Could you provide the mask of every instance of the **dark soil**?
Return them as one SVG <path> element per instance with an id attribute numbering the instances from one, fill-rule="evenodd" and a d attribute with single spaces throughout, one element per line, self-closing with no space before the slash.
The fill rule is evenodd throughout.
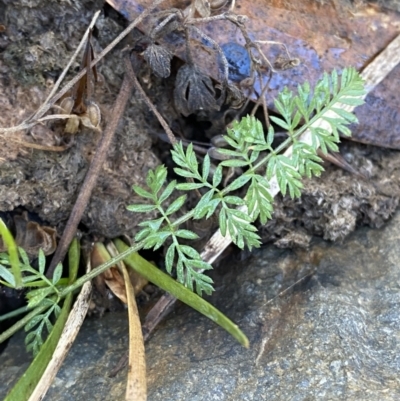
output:
<path id="1" fill-rule="evenodd" d="M 1 0 L 0 5 L 0 23 L 6 28 L 0 34 L 0 126 L 5 127 L 15 125 L 31 114 L 42 104 L 58 76 L 75 50 L 95 11 L 103 7 L 104 11 L 97 22 L 93 40 L 95 51 L 102 49 L 122 30 L 126 23 L 124 19 L 101 1 L 51 2 L 43 0 L 27 1 L 13 1 Z M 399 152 L 347 142 L 340 148 L 345 159 L 368 178 L 364 180 L 330 165 L 319 179 L 305 181 L 305 188 L 301 199 L 277 199 L 274 217 L 261 231 L 264 241 L 275 241 L 280 246 L 306 246 L 313 234 L 332 240 L 341 240 L 358 226 L 367 224 L 377 228 L 390 218 L 398 204 L 400 177 L 400 159 Z M 64 134 L 60 122 L 36 127 L 30 131 L 1 136 L 0 165 L 0 211 L 6 212 L 21 208 L 37 215 L 48 225 L 62 232 L 93 154 L 99 134 L 84 128 L 74 136 Z M 167 143 L 153 139 L 162 132 L 155 118 L 141 100 L 134 93 L 109 151 L 109 155 L 82 221 L 81 229 L 96 236 L 110 238 L 125 234 L 132 236 L 137 230 L 138 216 L 127 211 L 125 206 L 138 201 L 131 189 L 132 184 L 143 185 L 147 171 L 162 161 L 168 164 Z M 215 114 L 211 117 L 195 116 L 184 119 L 175 112 L 172 103 L 173 80 L 162 80 L 144 70 L 141 78 L 147 92 L 166 119 L 183 137 L 206 141 L 218 131 L 223 116 Z M 106 122 L 123 76 L 122 48 L 133 41 L 131 36 L 100 63 L 99 70 L 102 82 L 96 86 L 94 98 L 101 109 L 103 127 Z M 38 150 L 23 146 L 13 141 L 23 141 L 52 146 L 69 144 L 69 148 L 61 152 Z M 80 60 L 76 60 L 69 78 L 78 70 Z M 179 65 L 179 60 L 174 60 L 172 70 L 175 74 L 174 65 Z"/>

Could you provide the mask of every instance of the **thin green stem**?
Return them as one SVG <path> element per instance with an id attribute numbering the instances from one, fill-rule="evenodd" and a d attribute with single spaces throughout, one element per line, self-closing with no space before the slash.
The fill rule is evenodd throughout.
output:
<path id="1" fill-rule="evenodd" d="M 8 329 L 2 333 L 1 332 L 0 339 L 0 344 L 2 343 L 14 334 L 21 329 L 34 317 L 42 312 L 48 308 L 48 305 L 43 305 L 37 307 Z"/>
<path id="2" fill-rule="evenodd" d="M 183 215 L 173 222 L 172 223 L 172 227 L 174 228 L 179 226 L 185 222 L 193 218 L 194 214 L 194 209 L 191 210 Z"/>
<path id="3" fill-rule="evenodd" d="M 0 315 L 0 322 L 14 317 L 27 312 L 31 309 L 26 305 L 26 306 L 16 309 L 10 312 L 3 315 Z"/>
<path id="4" fill-rule="evenodd" d="M 60 298 L 63 298 L 70 293 L 81 287 L 85 283 L 91 280 L 106 270 L 134 252 L 138 252 L 139 250 L 143 248 L 143 242 L 139 242 L 141 243 L 136 244 L 117 256 L 111 259 L 105 263 L 86 274 L 77 279 L 74 283 L 64 289 L 60 293 Z"/>

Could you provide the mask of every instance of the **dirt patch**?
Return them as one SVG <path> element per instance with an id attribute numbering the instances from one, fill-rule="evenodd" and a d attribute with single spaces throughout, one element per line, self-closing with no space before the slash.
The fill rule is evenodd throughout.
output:
<path id="1" fill-rule="evenodd" d="M 261 231 L 264 241 L 276 241 L 279 246 L 308 245 L 309 239 L 306 235 L 319 235 L 331 240 L 342 239 L 359 225 L 366 224 L 379 227 L 392 215 L 398 203 L 400 179 L 400 158 L 398 152 L 346 142 L 341 150 L 346 159 L 369 178 L 365 181 L 329 165 L 320 179 L 305 182 L 303 196 L 298 200 L 279 199 L 275 206 L 275 216 Z M 39 107 L 76 48 L 95 11 L 103 6 L 103 1 L 82 1 L 77 3 L 37 1 L 4 1 L 0 2 L 0 9 L 5 9 L 4 20 L 0 20 L 6 29 L 0 35 L 0 104 L 2 108 L 0 123 L 2 127 L 11 126 L 23 120 Z M 34 213 L 61 233 L 93 154 L 100 134 L 84 129 L 73 137 L 64 135 L 61 123 L 38 127 L 30 131 L 6 135 L 1 138 L 0 163 L 0 211 L 12 211 L 19 206 Z M 143 185 L 146 172 L 157 165 L 160 159 L 169 164 L 165 142 L 159 142 L 156 148 L 152 148 L 155 133 L 161 132 L 158 123 L 139 97 L 134 94 L 119 126 L 107 160 L 82 222 L 89 232 L 106 237 L 115 237 L 122 234 L 135 234 L 139 216 L 126 211 L 126 205 L 139 201 L 131 190 L 132 184 Z M 181 117 L 174 110 L 172 103 L 173 80 L 161 80 L 144 69 L 142 77 L 149 95 L 170 124 L 179 130 L 184 138 L 206 140 L 219 131 L 221 115 Z M 131 36 L 102 61 L 99 69 L 103 82 L 98 85 L 94 96 L 102 111 L 103 125 L 106 121 L 123 76 L 121 49 L 132 40 Z M 104 48 L 123 28 L 125 21 L 107 6 L 98 21 L 93 36 L 95 51 Z M 21 140 L 51 146 L 69 144 L 69 148 L 61 152 L 52 152 L 27 148 L 15 142 Z M 172 77 L 175 73 L 180 61 L 175 59 L 172 65 Z M 78 59 L 74 66 L 75 73 L 80 65 Z"/>
<path id="2" fill-rule="evenodd" d="M 45 99 L 55 80 L 74 52 L 95 11 L 103 6 L 102 2 L 85 1 L 76 3 L 73 7 L 67 3 L 30 2 L 28 7 L 23 1 L 0 5 L 6 10 L 4 24 L 7 30 L 2 34 L 0 68 L 0 97 L 3 108 L 0 123 L 2 127 L 12 126 L 33 113 Z M 62 232 L 63 225 L 68 217 L 100 136 L 96 133 L 84 129 L 74 137 L 63 134 L 63 124 L 54 124 L 49 126 L 39 126 L 28 132 L 12 134 L 2 137 L 0 180 L 0 211 L 10 211 L 22 206 Z M 83 221 L 89 231 L 107 237 L 113 237 L 130 232 L 139 223 L 134 215 L 125 210 L 126 205 L 136 201 L 131 188 L 132 184 L 142 184 L 148 169 L 153 168 L 160 162 L 151 150 L 151 139 L 150 134 L 152 119 L 148 119 L 149 113 L 138 99 L 133 96 L 118 129 L 117 133 Z M 119 55 L 121 46 L 98 68 L 104 82 L 98 86 L 94 96 L 102 111 L 102 118 L 105 123 L 122 78 L 123 68 Z M 113 18 L 104 16 L 99 19 L 97 26 L 99 36 L 92 39 L 95 47 L 102 48 L 123 29 Z M 33 142 L 52 147 L 66 143 L 73 144 L 63 152 L 55 152 L 30 149 L 12 141 L 15 141 Z M 79 66 L 79 59 L 75 64 L 74 72 Z"/>

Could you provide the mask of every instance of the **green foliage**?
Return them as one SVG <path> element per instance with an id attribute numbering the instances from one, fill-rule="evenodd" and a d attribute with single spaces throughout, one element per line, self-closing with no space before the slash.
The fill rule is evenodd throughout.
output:
<path id="1" fill-rule="evenodd" d="M 22 288 L 22 279 L 21 272 L 19 268 L 18 254 L 17 247 L 15 243 L 14 239 L 11 233 L 1 218 L 0 221 L 0 234 L 4 244 L 8 251 L 10 263 L 11 266 L 13 287 L 18 288 Z M 2 276 L 0 270 L 0 278 Z"/>
<path id="2" fill-rule="evenodd" d="M 209 218 L 218 213 L 219 228 L 223 236 L 229 235 L 237 247 L 253 249 L 261 244 L 254 222 L 258 217 L 263 225 L 271 218 L 273 197 L 270 191 L 270 181 L 275 177 L 282 195 L 288 194 L 293 198 L 301 196 L 302 177 L 319 176 L 323 170 L 321 158 L 316 154 L 319 147 L 324 154 L 329 150 L 336 151 L 340 133 L 346 135 L 351 134 L 346 125 L 357 122 L 356 117 L 348 111 L 363 103 L 364 88 L 362 80 L 354 68 L 343 69 L 340 81 L 336 70 L 330 75 L 325 73 L 312 92 L 309 82 L 299 86 L 297 96 L 285 87 L 275 101 L 275 105 L 282 117 L 271 117 L 272 122 L 287 131 L 288 139 L 276 149 L 272 147 L 274 136 L 274 128 L 270 126 L 265 136 L 261 123 L 251 116 L 244 117 L 240 122 L 235 121 L 224 137 L 229 147 L 217 150 L 228 159 L 221 162 L 210 180 L 210 157 L 205 155 L 201 168 L 191 144 L 185 150 L 182 143 L 175 144 L 171 153 L 176 166 L 173 171 L 188 182 L 184 183 L 170 182 L 161 192 L 167 181 L 167 170 L 163 165 L 148 173 L 147 182 L 150 192 L 134 185 L 134 191 L 150 203 L 127 206 L 130 211 L 145 213 L 156 209 L 161 217 L 141 223 L 142 229 L 136 236 L 136 241 L 143 241 L 144 247 L 158 249 L 169 239 L 173 242 L 168 247 L 165 260 L 166 269 L 170 274 L 176 265 L 177 280 L 192 290 L 194 286 L 199 294 L 203 291 L 210 293 L 212 289 L 211 280 L 201 272 L 212 267 L 203 261 L 193 247 L 181 243 L 180 239 L 197 239 L 196 233 L 178 227 L 189 219 Z M 186 195 L 179 196 L 166 207 L 176 189 L 183 191 L 200 191 L 201 197 L 197 205 L 180 218 L 173 220 L 171 215 L 180 212 L 186 200 Z M 240 167 L 245 172 L 227 186 L 222 188 L 223 169 Z M 298 139 L 308 129 L 311 137 L 311 144 Z M 243 199 L 237 196 L 237 191 L 247 186 L 246 194 Z M 286 154 L 282 154 L 290 145 L 292 150 Z"/>
<path id="3" fill-rule="evenodd" d="M 17 250 L 11 235 L 5 225 L 0 223 L 0 233 L 8 248 L 9 253 L 0 253 L 0 284 L 15 288 L 34 288 L 26 293 L 28 304 L 23 310 L 30 311 L 13 329 L 25 327 L 27 348 L 36 354 L 43 343 L 43 333 L 52 331 L 54 318 L 60 314 L 59 302 L 83 284 L 130 254 L 141 249 L 157 249 L 167 244 L 165 263 L 166 271 L 171 274 L 175 271 L 178 281 L 190 290 L 209 294 L 213 291 L 212 280 L 203 272 L 212 268 L 187 241 L 198 239 L 197 234 L 180 226 L 190 219 L 207 219 L 216 214 L 222 235 L 229 235 L 234 243 L 241 248 L 247 247 L 251 249 L 260 245 L 260 240 L 254 223 L 258 217 L 263 225 L 271 218 L 273 197 L 271 181 L 275 180 L 283 195 L 288 194 L 293 198 L 301 195 L 302 177 L 319 176 L 323 170 L 320 159 L 317 155 L 318 147 L 324 152 L 337 149 L 339 134 L 350 135 L 347 124 L 357 122 L 356 117 L 348 111 L 361 103 L 364 93 L 362 81 L 356 71 L 350 68 L 343 71 L 340 81 L 335 70 L 331 75 L 325 74 L 312 91 L 308 83 L 299 86 L 297 96 L 286 88 L 277 98 L 275 104 L 282 117 L 270 117 L 274 123 L 287 131 L 288 139 L 273 149 L 274 129 L 271 125 L 265 136 L 261 123 L 253 117 L 245 117 L 239 122 L 235 121 L 225 136 L 228 146 L 217 151 L 227 158 L 219 164 L 211 177 L 211 159 L 207 154 L 200 165 L 191 144 L 185 150 L 182 143 L 177 143 L 171 152 L 176 166 L 174 172 L 187 182 L 167 181 L 167 168 L 161 165 L 147 174 L 147 190 L 135 185 L 132 189 L 146 201 L 141 204 L 128 206 L 128 210 L 139 213 L 158 212 L 158 217 L 140 223 L 141 229 L 135 237 L 137 244 L 117 257 L 76 280 L 66 287 L 61 264 L 56 267 L 52 280 L 45 277 L 45 255 L 39 251 L 37 270 L 32 266 L 24 250 Z M 191 298 L 167 275 L 158 276 L 153 272 L 152 277 L 163 289 L 173 291 L 176 296 L 189 304 L 202 308 L 200 300 Z M 188 195 L 174 195 L 176 189 L 180 191 L 196 191 L 202 195 L 193 210 L 183 211 Z M 224 171 L 228 168 L 241 168 L 243 173 L 224 188 L 223 182 Z M 221 318 L 220 324 L 243 343 L 247 343 L 241 333 L 232 330 L 231 324 Z M 13 332 L 0 333 L 0 342 L 9 337 Z"/>
<path id="4" fill-rule="evenodd" d="M 52 280 L 50 280 L 44 275 L 45 271 L 46 261 L 44 253 L 40 250 L 38 256 L 38 270 L 31 266 L 29 259 L 26 253 L 22 248 L 18 248 L 19 256 L 19 269 L 22 274 L 22 288 L 40 287 L 27 292 L 26 297 L 28 301 L 28 308 L 31 309 L 38 307 L 43 308 L 43 313 L 34 316 L 25 326 L 25 331 L 28 332 L 25 341 L 28 351 L 32 351 L 35 357 L 43 343 L 44 330 L 45 328 L 49 334 L 53 327 L 52 319 L 54 315 L 57 318 L 61 310 L 58 304 L 60 301 L 60 293 L 57 287 L 60 281 L 62 273 L 62 266 L 60 263 L 56 268 Z M 16 282 L 11 267 L 10 255 L 7 253 L 0 253 L 0 277 L 4 280 L 0 280 L 0 283 L 12 288 L 16 288 Z"/>
<path id="5" fill-rule="evenodd" d="M 184 286 L 178 283 L 169 276 L 143 258 L 137 252 L 133 252 L 123 260 L 127 266 L 132 268 L 142 276 L 151 282 L 155 284 L 210 319 L 223 328 L 235 338 L 243 346 L 248 347 L 249 343 L 248 339 L 238 327 L 217 309 L 202 298 L 195 294 Z M 124 253 L 130 248 L 120 240 L 116 239 L 114 243 L 119 252 Z"/>
<path id="6" fill-rule="evenodd" d="M 25 326 L 25 331 L 29 333 L 27 335 L 25 338 L 25 343 L 27 351 L 32 351 L 34 356 L 36 356 L 44 342 L 43 339 L 44 329 L 47 329 L 48 334 L 52 331 L 53 327 L 52 318 L 53 312 L 56 319 L 58 317 L 61 311 L 61 309 L 57 302 L 50 298 L 45 298 L 41 300 L 42 305 L 48 308 L 46 312 L 42 314 L 39 314 L 32 318 Z"/>
<path id="7" fill-rule="evenodd" d="M 207 263 L 203 262 L 198 252 L 191 247 L 181 244 L 180 240 L 193 239 L 199 238 L 196 234 L 188 230 L 181 229 L 177 229 L 171 220 L 171 216 L 181 209 L 186 200 L 186 195 L 181 196 L 173 201 L 166 207 L 164 207 L 177 185 L 176 181 L 170 182 L 162 192 L 161 190 L 165 183 L 167 178 L 167 169 L 163 166 L 158 166 L 155 170 L 149 172 L 146 181 L 150 190 L 149 192 L 137 186 L 133 187 L 134 191 L 139 195 L 149 200 L 150 204 L 130 205 L 127 210 L 144 213 L 157 209 L 161 217 L 154 220 L 146 221 L 140 224 L 142 228 L 135 237 L 136 241 L 142 241 L 145 249 L 151 248 L 158 249 L 169 239 L 173 242 L 169 245 L 166 255 L 166 268 L 170 274 L 175 260 L 178 281 L 186 285 L 189 289 L 193 290 L 193 280 L 196 284 L 196 291 L 200 294 L 204 291 L 209 294 L 213 291 L 212 281 L 208 276 L 200 272 L 199 269 L 207 270 L 212 267 Z M 192 165 L 197 164 L 196 157 L 191 148 L 191 153 L 186 155 L 190 160 Z"/>

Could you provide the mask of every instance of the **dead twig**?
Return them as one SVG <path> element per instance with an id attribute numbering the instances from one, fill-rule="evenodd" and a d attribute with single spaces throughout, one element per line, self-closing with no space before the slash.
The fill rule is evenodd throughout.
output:
<path id="1" fill-rule="evenodd" d="M 126 71 L 135 88 L 149 108 L 150 108 L 157 118 L 161 125 L 164 129 L 168 137 L 171 144 L 175 144 L 177 141 L 175 136 L 170 128 L 168 124 L 148 97 L 137 78 L 132 66 L 132 65 L 129 61 L 126 66 Z"/>
<path id="2" fill-rule="evenodd" d="M 66 357 L 81 327 L 89 307 L 92 286 L 90 282 L 86 282 L 83 286 L 77 298 L 66 322 L 63 331 L 53 355 L 42 376 L 32 393 L 28 401 L 41 401 L 44 397 Z M 89 260 L 87 271 L 90 271 L 90 262 Z"/>
<path id="3" fill-rule="evenodd" d="M 110 119 L 99 142 L 88 171 L 83 182 L 75 204 L 72 210 L 64 231 L 47 273 L 47 277 L 52 277 L 55 268 L 58 263 L 62 261 L 75 234 L 79 223 L 90 198 L 93 189 L 96 183 L 99 174 L 107 156 L 108 150 L 116 130 L 132 91 L 134 84 L 129 74 L 125 74 L 121 87 L 113 108 L 113 112 L 110 115 Z M 127 69 L 131 68 L 129 59 L 125 58 Z"/>

